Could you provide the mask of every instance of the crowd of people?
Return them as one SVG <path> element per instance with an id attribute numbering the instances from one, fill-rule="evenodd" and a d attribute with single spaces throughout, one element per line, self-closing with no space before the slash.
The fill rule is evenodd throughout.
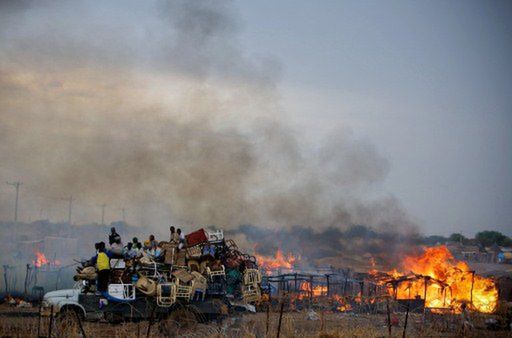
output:
<path id="1" fill-rule="evenodd" d="M 89 265 L 95 266 L 98 272 L 97 283 L 97 287 L 99 291 L 106 291 L 108 287 L 109 274 L 110 270 L 110 259 L 124 259 L 128 260 L 147 256 L 156 261 L 160 261 L 164 262 L 164 258 L 166 249 L 161 243 L 170 244 L 172 247 L 177 248 L 177 252 L 183 248 L 185 244 L 185 237 L 181 229 L 170 226 L 170 235 L 169 242 L 158 242 L 152 233 L 144 242 L 140 242 L 137 237 L 133 237 L 132 240 L 124 245 L 120 236 L 114 227 L 111 228 L 111 232 L 108 236 L 109 248 L 103 241 L 95 244 L 96 253 L 89 261 Z"/>

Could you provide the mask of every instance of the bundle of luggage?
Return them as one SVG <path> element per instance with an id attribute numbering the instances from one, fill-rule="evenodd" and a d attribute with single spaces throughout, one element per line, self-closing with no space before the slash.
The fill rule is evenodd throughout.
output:
<path id="1" fill-rule="evenodd" d="M 148 252 L 143 252 L 135 258 L 126 258 L 110 259 L 110 282 L 108 292 L 110 296 L 124 300 L 129 299 L 135 299 L 135 290 L 140 294 L 150 297 L 156 297 L 156 301 L 159 306 L 170 306 L 178 300 L 183 301 L 202 301 L 207 297 L 225 297 L 250 303 L 258 302 L 261 297 L 261 277 L 255 257 L 241 252 L 233 240 L 226 240 L 222 230 L 207 231 L 202 228 L 185 236 L 185 241 L 176 241 L 171 237 L 171 241 L 158 243 L 158 256 Z M 89 288 L 93 291 L 97 274 L 96 269 L 92 266 L 86 266 L 76 270 L 75 280 L 85 280 Z"/>

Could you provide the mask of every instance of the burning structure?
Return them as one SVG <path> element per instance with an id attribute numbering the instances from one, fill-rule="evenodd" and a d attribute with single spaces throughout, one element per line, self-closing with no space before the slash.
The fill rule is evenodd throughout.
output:
<path id="1" fill-rule="evenodd" d="M 390 298 L 400 302 L 409 304 L 414 302 L 424 308 L 435 312 L 445 310 L 456 313 L 460 312 L 464 304 L 474 311 L 485 313 L 495 312 L 498 302 L 498 287 L 492 279 L 478 275 L 464 262 L 456 260 L 445 246 L 424 248 L 424 253 L 416 255 L 408 255 L 403 258 L 400 267 L 388 272 L 381 272 L 373 268 L 366 273 L 356 273 L 348 269 L 335 269 L 331 267 L 318 268 L 314 271 L 299 271 L 300 260 L 292 254 L 287 255 L 278 250 L 274 260 L 268 257 L 257 256 L 264 273 L 263 285 L 269 295 L 285 292 L 294 294 L 292 299 L 313 301 L 322 298 L 330 298 L 337 303 L 337 310 L 342 311 L 354 309 L 354 305 L 376 304 Z"/>
<path id="2" fill-rule="evenodd" d="M 413 256 L 406 256 L 403 261 L 401 270 L 395 270 L 383 274 L 376 271 L 370 271 L 380 282 L 388 287 L 388 292 L 396 299 L 423 299 L 426 307 L 431 308 L 460 310 L 462 304 L 467 304 L 473 309 L 480 312 L 490 313 L 495 310 L 498 300 L 498 289 L 493 280 L 478 275 L 464 262 L 456 260 L 445 246 L 425 248 L 423 255 Z"/>
<path id="3" fill-rule="evenodd" d="M 41 251 L 35 250 L 33 259 L 31 263 L 27 263 L 24 267 L 15 265 L 3 265 L 3 290 L 6 295 L 22 295 L 29 298 L 40 299 L 46 289 L 57 289 L 61 286 L 71 285 L 66 282 L 66 274 L 69 275 L 71 271 L 69 265 L 64 267 L 58 259 L 51 260 Z"/>

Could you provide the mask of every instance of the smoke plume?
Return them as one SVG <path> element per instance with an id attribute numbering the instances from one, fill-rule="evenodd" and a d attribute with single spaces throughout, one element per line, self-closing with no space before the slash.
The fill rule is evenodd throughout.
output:
<path id="1" fill-rule="evenodd" d="M 101 204 L 106 204 L 106 221 L 120 220 L 121 208 L 127 209 L 127 222 L 161 227 L 171 224 L 212 224 L 230 229 L 242 224 L 263 224 L 271 227 L 301 225 L 336 230 L 353 224 L 410 229 L 413 223 L 395 198 L 374 193 L 389 171 L 389 164 L 369 142 L 355 139 L 347 129 L 327 136 L 322 144 L 306 144 L 300 132 L 292 129 L 279 103 L 278 84 L 282 66 L 276 60 L 254 58 L 244 52 L 239 41 L 240 22 L 232 2 L 210 1 L 114 1 L 109 3 L 50 1 L 2 1 L 0 9 L 0 178 L 23 181 L 20 198 L 20 218 L 26 221 L 41 218 L 64 220 L 67 214 L 67 196 L 75 197 L 73 221 L 79 223 L 99 221 Z M 3 185 L 0 200 L 0 219 L 12 219 L 13 187 Z"/>

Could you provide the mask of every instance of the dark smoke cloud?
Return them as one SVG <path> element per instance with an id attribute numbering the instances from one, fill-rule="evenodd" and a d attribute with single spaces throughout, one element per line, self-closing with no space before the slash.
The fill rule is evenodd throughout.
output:
<path id="1" fill-rule="evenodd" d="M 66 205 L 62 198 L 76 196 L 75 222 L 99 220 L 99 204 L 108 203 L 107 220 L 120 219 L 120 207 L 128 208 L 128 222 L 162 226 L 173 222 L 189 224 L 213 224 L 230 228 L 247 223 L 280 226 L 299 224 L 329 229 L 334 237 L 341 228 L 354 224 L 364 224 L 384 228 L 412 229 L 414 224 L 393 197 L 375 195 L 374 189 L 386 176 L 390 165 L 370 143 L 356 139 L 345 130 L 330 136 L 322 144 L 304 145 L 300 134 L 288 127 L 286 116 L 280 109 L 277 88 L 280 65 L 272 60 L 256 60 L 245 55 L 237 42 L 239 27 L 235 9 L 230 2 L 209 1 L 135 2 L 112 2 L 100 5 L 94 2 L 36 1 L 17 5 L 2 3 L 0 18 L 0 175 L 6 180 L 23 180 L 21 216 L 26 220 L 47 216 L 60 220 L 65 219 Z M 12 214 L 12 190 L 4 185 L 0 201 L 0 217 L 7 220 Z"/>
<path id="2" fill-rule="evenodd" d="M 357 270 L 366 271 L 371 267 L 372 261 L 381 269 L 390 269 L 397 266 L 403 259 L 404 255 L 415 251 L 425 240 L 416 233 L 406 232 L 400 232 L 398 228 L 391 229 L 378 227 L 374 228 L 362 225 L 352 225 L 342 229 L 338 227 L 329 227 L 321 229 L 297 225 L 286 228 L 273 229 L 259 227 L 251 225 L 243 225 L 227 232 L 228 236 L 238 237 L 245 246 L 259 255 L 273 257 L 279 249 L 285 256 L 293 254 L 302 268 L 314 267 L 321 265 L 331 265 L 339 268 L 351 267 Z"/>

